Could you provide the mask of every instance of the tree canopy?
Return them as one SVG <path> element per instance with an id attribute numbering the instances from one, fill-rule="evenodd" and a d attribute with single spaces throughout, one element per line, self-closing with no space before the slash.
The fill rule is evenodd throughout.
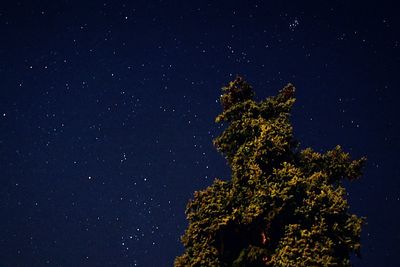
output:
<path id="1" fill-rule="evenodd" d="M 353 180 L 359 178 L 365 158 L 353 159 L 339 145 L 324 153 L 319 153 L 310 148 L 301 149 L 298 141 L 294 137 L 289 115 L 295 100 L 295 88 L 291 83 L 284 87 L 277 95 L 260 102 L 255 101 L 252 87 L 240 76 L 223 88 L 221 99 L 223 111 L 216 119 L 216 123 L 225 122 L 227 126 L 223 133 L 214 140 L 214 145 L 226 158 L 231 170 L 231 179 L 227 181 L 216 179 L 210 187 L 196 192 L 185 209 L 189 225 L 181 239 L 185 249 L 183 254 L 175 259 L 175 267 L 193 266 L 351 266 L 350 257 L 351 253 L 360 254 L 360 230 L 365 219 L 350 213 L 343 181 L 345 179 Z"/>

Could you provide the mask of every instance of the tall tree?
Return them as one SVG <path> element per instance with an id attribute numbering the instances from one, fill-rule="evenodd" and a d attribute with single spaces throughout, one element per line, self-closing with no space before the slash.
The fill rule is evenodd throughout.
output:
<path id="1" fill-rule="evenodd" d="M 230 181 L 215 180 L 212 185 L 204 190 L 195 192 L 194 197 L 187 205 L 186 213 L 189 224 L 182 238 L 185 249 L 184 254 L 175 259 L 175 266 L 351 266 L 349 255 L 360 252 L 360 232 L 364 219 L 350 213 L 345 190 L 342 183 L 343 179 L 353 180 L 361 176 L 361 171 L 365 158 L 354 160 L 338 146 L 323 154 L 314 151 L 310 148 L 300 150 L 298 142 L 294 139 L 290 118 L 291 109 L 295 101 L 294 95 L 295 87 L 289 83 L 275 96 L 260 102 L 253 101 L 253 88 L 241 78 L 238 77 L 224 88 L 221 100 L 223 112 L 216 118 L 216 122 L 226 121 L 228 125 L 225 131 L 214 140 L 215 147 L 224 154 L 231 169 L 231 177 Z"/>

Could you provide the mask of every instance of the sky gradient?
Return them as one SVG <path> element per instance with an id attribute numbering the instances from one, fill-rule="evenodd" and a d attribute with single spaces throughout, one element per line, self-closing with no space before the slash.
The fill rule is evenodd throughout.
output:
<path id="1" fill-rule="evenodd" d="M 224 128 L 213 121 L 221 111 L 219 102 L 220 88 L 240 74 L 252 85 L 259 100 L 274 94 L 289 82 L 295 84 L 297 98 L 292 117 L 295 135 L 303 147 L 311 146 L 318 151 L 325 151 L 339 144 L 356 158 L 366 155 L 368 160 L 363 178 L 347 185 L 351 211 L 368 219 L 362 233 L 362 259 L 354 259 L 354 266 L 397 266 L 400 252 L 400 232 L 398 225 L 400 200 L 399 119 L 400 20 L 394 2 L 384 1 L 369 4 L 365 1 L 309 1 L 305 4 L 296 1 L 188 1 L 2 1 L 0 7 L 0 177 L 0 266 L 172 266 L 175 257 L 183 252 L 179 239 L 187 225 L 184 212 L 186 204 L 194 192 L 210 185 L 215 177 L 229 180 L 229 170 L 223 157 L 213 148 L 212 141 Z"/>

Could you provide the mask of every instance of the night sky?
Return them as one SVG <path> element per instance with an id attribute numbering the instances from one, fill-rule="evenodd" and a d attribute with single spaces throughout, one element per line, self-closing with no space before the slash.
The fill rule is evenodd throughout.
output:
<path id="1" fill-rule="evenodd" d="M 296 86 L 297 101 L 292 116 L 295 134 L 303 147 L 311 146 L 318 151 L 324 151 L 340 144 L 355 157 L 368 156 L 364 177 L 347 185 L 352 212 L 368 218 L 362 234 L 362 259 L 354 259 L 355 266 L 398 266 L 400 251 L 400 231 L 398 226 L 400 199 L 399 121 L 400 20 L 395 2 L 341 1 L 290 1 L 65 1 L 0 1 L 0 266 L 171 266 L 175 257 L 184 251 L 179 239 L 187 225 L 184 210 L 194 191 L 208 187 L 216 177 L 229 180 L 230 172 L 225 160 L 213 147 L 212 140 L 225 128 L 213 122 L 221 110 L 219 102 L 220 88 L 240 74 L 253 86 L 258 100 L 274 94 L 290 81 Z"/>

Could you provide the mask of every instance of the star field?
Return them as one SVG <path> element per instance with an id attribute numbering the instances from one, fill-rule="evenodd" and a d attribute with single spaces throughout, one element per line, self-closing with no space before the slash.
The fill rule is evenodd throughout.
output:
<path id="1" fill-rule="evenodd" d="M 274 94 L 290 81 L 296 86 L 297 101 L 293 113 L 293 124 L 296 136 L 304 147 L 308 146 L 323 151 L 340 144 L 356 158 L 365 155 L 369 158 L 364 177 L 347 185 L 352 212 L 368 218 L 362 234 L 362 259 L 353 258 L 355 266 L 395 266 L 400 249 L 400 233 L 397 226 L 400 202 L 399 134 L 398 105 L 398 71 L 400 67 L 400 23 L 394 3 L 386 1 L 373 4 L 336 1 L 311 3 L 254 1 L 73 1 L 5 1 L 0 4 L 0 168 L 0 265 L 9 266 L 172 266 L 174 258 L 183 251 L 179 239 L 187 225 L 184 212 L 186 204 L 194 192 L 211 184 L 214 178 L 229 179 L 229 170 L 223 158 L 213 147 L 211 140 L 221 133 L 224 127 L 213 122 L 221 110 L 219 102 L 220 88 L 238 74 L 243 75 L 254 88 L 258 100 Z"/>

